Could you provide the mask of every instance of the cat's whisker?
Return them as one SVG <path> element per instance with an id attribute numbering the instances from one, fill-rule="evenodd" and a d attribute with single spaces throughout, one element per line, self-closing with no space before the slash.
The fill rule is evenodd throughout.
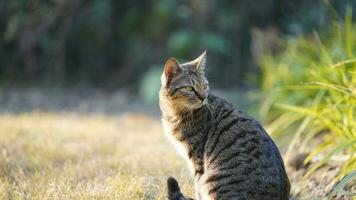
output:
<path id="1" fill-rule="evenodd" d="M 214 117 L 214 115 L 215 111 L 213 106 L 208 102 L 206 102 L 207 109 L 208 109 L 211 115 L 212 120 Z"/>
<path id="2" fill-rule="evenodd" d="M 194 113 L 193 110 L 190 110 L 190 126 L 189 124 L 191 130 L 192 123 L 194 118 L 193 113 Z"/>
<path id="3" fill-rule="evenodd" d="M 186 108 L 187 114 L 186 113 L 187 117 L 187 121 L 189 130 L 192 130 L 192 122 L 193 118 L 192 117 L 192 110 L 188 108 Z"/>

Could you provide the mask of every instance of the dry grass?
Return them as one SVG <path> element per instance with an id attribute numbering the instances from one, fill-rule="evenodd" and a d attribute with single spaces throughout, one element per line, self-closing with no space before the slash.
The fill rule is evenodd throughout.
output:
<path id="1" fill-rule="evenodd" d="M 113 116 L 101 114 L 49 113 L 30 112 L 21 114 L 0 114 L 0 200 L 34 199 L 38 200 L 49 199 L 59 200 L 74 199 L 112 199 L 125 200 L 154 199 L 158 200 L 166 198 L 166 179 L 170 176 L 176 177 L 179 181 L 183 191 L 188 196 L 194 196 L 193 182 L 185 165 L 163 134 L 160 121 L 140 114 L 133 114 L 122 116 Z M 302 172 L 289 171 L 289 175 L 292 181 L 292 194 L 298 196 L 291 199 L 297 200 L 324 199 L 325 194 L 319 193 L 329 179 L 325 180 L 321 178 L 325 176 L 329 178 L 335 176 L 329 171 L 321 173 L 322 177 L 315 177 L 305 180 L 299 180 Z M 310 195 L 319 196 L 318 198 L 311 198 Z"/>
<path id="2" fill-rule="evenodd" d="M 164 199 L 166 192 L 165 180 L 169 176 L 174 176 L 180 179 L 184 192 L 192 196 L 193 190 L 184 163 L 179 159 L 174 150 L 165 139 L 159 121 L 140 115 L 131 115 L 119 117 L 115 116 L 92 115 L 82 115 L 66 113 L 29 113 L 27 114 L 0 114 L 0 199 L 128 199 Z"/>

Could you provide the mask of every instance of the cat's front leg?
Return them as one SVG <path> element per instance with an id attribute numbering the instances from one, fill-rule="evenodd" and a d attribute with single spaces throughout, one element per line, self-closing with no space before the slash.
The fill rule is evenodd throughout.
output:
<path id="1" fill-rule="evenodd" d="M 198 180 L 195 180 L 195 196 L 196 200 L 202 200 L 201 197 L 201 195 L 199 191 L 199 187 Z"/>
<path id="2" fill-rule="evenodd" d="M 205 185 L 205 182 L 207 174 L 205 173 L 200 176 L 196 176 L 195 179 L 195 183 L 196 199 L 199 200 L 213 200 L 209 195 L 209 191 L 207 187 L 207 185 Z"/>

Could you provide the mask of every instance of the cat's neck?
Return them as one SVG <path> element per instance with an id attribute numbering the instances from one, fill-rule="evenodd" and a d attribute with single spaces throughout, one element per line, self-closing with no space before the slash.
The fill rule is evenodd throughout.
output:
<path id="1" fill-rule="evenodd" d="M 162 114 L 162 119 L 163 119 L 171 123 L 177 124 L 178 123 L 183 123 L 186 115 L 188 114 L 188 111 L 179 110 L 167 100 L 160 100 L 160 107 Z"/>

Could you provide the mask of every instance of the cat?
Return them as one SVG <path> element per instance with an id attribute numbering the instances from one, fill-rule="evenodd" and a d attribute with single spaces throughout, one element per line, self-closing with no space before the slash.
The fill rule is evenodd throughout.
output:
<path id="1" fill-rule="evenodd" d="M 289 200 L 290 185 L 280 153 L 273 141 L 258 122 L 234 107 L 227 101 L 210 93 L 209 84 L 204 72 L 206 65 L 206 51 L 200 56 L 192 61 L 181 64 L 174 58 L 170 58 L 166 61 L 161 78 L 161 88 L 159 92 L 159 102 L 162 115 L 162 122 L 165 133 L 181 155 L 188 163 L 189 167 L 194 174 L 197 200 Z M 167 180 L 168 192 L 168 200 L 192 200 L 181 193 L 177 181 L 172 176 Z"/>

